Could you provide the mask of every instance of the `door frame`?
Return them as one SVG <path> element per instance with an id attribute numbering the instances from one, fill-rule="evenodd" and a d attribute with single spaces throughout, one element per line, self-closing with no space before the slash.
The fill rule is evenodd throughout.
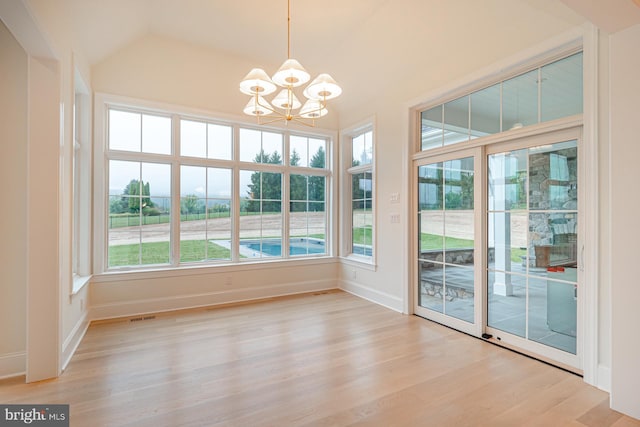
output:
<path id="1" fill-rule="evenodd" d="M 553 347 L 532 341 L 488 326 L 485 318 L 484 327 L 484 332 L 493 336 L 487 340 L 499 345 L 534 357 L 579 374 L 583 374 L 583 351 L 585 308 L 584 266 L 585 206 L 584 169 L 582 132 L 582 128 L 571 128 L 540 135 L 533 135 L 526 137 L 492 144 L 484 147 L 484 154 L 485 162 L 489 155 L 540 146 L 575 140 L 578 156 L 577 187 L 578 193 L 577 222 L 577 284 L 578 288 L 577 313 L 576 355 L 572 354 Z M 488 220 L 486 208 L 484 215 L 485 224 Z M 483 294 L 488 298 L 486 287 Z M 488 312 L 486 299 L 484 309 Z M 488 193 L 484 193 L 483 198 L 487 197 Z M 487 271 L 486 264 L 483 271 Z M 484 237 L 488 240 L 488 235 Z"/>
<path id="2" fill-rule="evenodd" d="M 419 167 L 431 164 L 470 157 L 474 157 L 474 255 L 474 283 L 481 283 L 482 290 L 486 288 L 486 278 L 476 266 L 479 264 L 484 267 L 486 254 L 482 247 L 484 231 L 484 222 L 482 216 L 485 202 L 482 200 L 484 176 L 484 157 L 482 147 L 477 147 L 461 150 L 456 150 L 449 153 L 445 153 L 416 160 L 412 164 L 412 177 L 414 184 L 412 197 L 412 215 L 416 224 L 413 239 L 413 259 L 415 274 L 413 284 L 413 313 L 477 337 L 481 336 L 483 332 L 483 313 L 481 309 L 483 302 L 483 292 L 478 292 L 477 286 L 474 286 L 474 323 L 471 324 L 463 320 L 452 317 L 442 313 L 438 313 L 420 306 L 418 291 L 419 272 L 417 266 L 419 255 L 417 233 L 420 229 L 417 219 L 419 212 L 418 188 L 417 183 Z"/>
<path id="3" fill-rule="evenodd" d="M 411 159 L 410 206 L 410 223 L 408 228 L 410 245 L 409 258 L 409 302 L 410 314 L 422 315 L 418 309 L 418 286 L 419 272 L 417 267 L 418 253 L 417 233 L 419 229 L 417 222 L 418 205 L 417 166 L 468 156 L 476 150 L 480 151 L 480 161 L 474 161 L 474 181 L 481 180 L 481 185 L 474 185 L 474 236 L 480 230 L 481 236 L 474 241 L 475 260 L 482 262 L 482 267 L 475 270 L 474 277 L 481 285 L 480 295 L 481 301 L 477 302 L 478 294 L 474 299 L 474 328 L 456 328 L 457 323 L 468 324 L 463 321 L 444 321 L 450 316 L 431 316 L 427 318 L 476 337 L 482 337 L 487 327 L 487 264 L 485 247 L 487 240 L 487 200 L 488 184 L 486 179 L 487 159 L 488 154 L 528 146 L 544 145 L 563 140 L 577 140 L 578 154 L 578 283 L 582 290 L 577 306 L 577 317 L 578 333 L 576 339 L 576 355 L 566 358 L 562 350 L 550 351 L 551 355 L 543 354 L 528 346 L 521 346 L 519 340 L 499 340 L 492 336 L 488 341 L 534 357 L 582 375 L 587 361 L 594 357 L 589 353 L 595 350 L 590 345 L 594 332 L 588 319 L 597 315 L 598 309 L 597 302 L 592 299 L 593 288 L 597 283 L 597 278 L 588 279 L 595 266 L 585 265 L 585 259 L 591 260 L 591 252 L 595 250 L 594 237 L 587 234 L 597 230 L 594 220 L 597 214 L 589 211 L 593 201 L 591 193 L 598 191 L 587 178 L 585 169 L 593 155 L 584 143 L 582 117 L 571 117 L 489 136 L 462 144 L 457 144 L 414 154 Z M 476 194 L 479 187 L 482 194 Z"/>

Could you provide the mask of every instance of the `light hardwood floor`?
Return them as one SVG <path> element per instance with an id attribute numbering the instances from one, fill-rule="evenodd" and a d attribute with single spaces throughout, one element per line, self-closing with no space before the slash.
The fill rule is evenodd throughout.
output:
<path id="1" fill-rule="evenodd" d="M 148 320 L 123 320 L 92 325 L 64 374 L 59 379 L 26 385 L 23 378 L 0 381 L 0 403 L 70 403 L 72 426 L 303 426 L 307 425 L 444 426 L 640 426 L 640 422 L 608 409 L 608 394 L 587 385 L 577 376 L 417 317 L 402 315 L 340 291 L 335 291 L 233 306 L 160 315 Z"/>

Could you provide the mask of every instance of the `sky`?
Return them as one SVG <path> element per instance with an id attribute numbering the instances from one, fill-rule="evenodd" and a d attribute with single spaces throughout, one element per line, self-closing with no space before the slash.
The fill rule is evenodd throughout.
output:
<path id="1" fill-rule="evenodd" d="M 203 198 L 231 199 L 232 169 L 204 167 L 199 159 L 193 162 L 201 166 L 189 166 L 184 156 L 200 159 L 230 160 L 229 167 L 233 167 L 233 130 L 231 126 L 180 119 L 179 149 L 181 157 L 180 176 L 180 195 L 196 195 Z M 109 149 L 128 152 L 147 153 L 161 156 L 166 155 L 168 163 L 172 161 L 171 117 L 116 110 L 111 109 L 109 113 Z M 126 186 L 134 179 L 149 183 L 151 197 L 169 197 L 171 192 L 171 164 L 118 160 L 110 160 L 109 169 L 109 194 L 113 196 L 122 194 Z M 250 129 L 240 129 L 240 139 L 239 160 L 245 162 L 254 162 L 261 149 L 266 153 L 277 153 L 283 158 L 283 134 Z M 292 135 L 290 139 L 291 151 L 295 150 L 300 158 L 297 166 L 308 166 L 312 157 L 321 147 L 326 151 L 326 140 Z M 243 198 L 248 194 L 252 171 L 249 167 L 249 172 L 240 174 L 240 194 Z"/>

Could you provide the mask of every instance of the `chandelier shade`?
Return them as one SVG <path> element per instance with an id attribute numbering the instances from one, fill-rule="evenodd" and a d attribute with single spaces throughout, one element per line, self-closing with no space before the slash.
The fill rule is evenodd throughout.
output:
<path id="1" fill-rule="evenodd" d="M 272 77 L 272 81 L 280 86 L 284 87 L 288 86 L 297 87 L 307 83 L 310 79 L 310 75 L 296 59 L 287 59 L 279 69 Z"/>
<path id="2" fill-rule="evenodd" d="M 305 103 L 300 111 L 300 116 L 307 119 L 313 119 L 323 117 L 329 112 L 319 100 L 309 99 Z"/>
<path id="3" fill-rule="evenodd" d="M 240 83 L 240 91 L 248 95 L 255 95 L 257 94 L 262 96 L 270 94 L 276 91 L 276 86 L 263 69 L 257 68 L 253 68 Z"/>
<path id="4" fill-rule="evenodd" d="M 321 74 L 312 81 L 312 83 L 303 91 L 306 98 L 318 100 L 329 100 L 337 97 L 342 93 L 342 89 L 337 84 L 333 78 L 328 74 Z"/>
<path id="5" fill-rule="evenodd" d="M 246 105 L 243 110 L 245 114 L 259 117 L 271 114 L 273 111 L 265 106 L 270 104 L 261 96 L 255 95 L 255 97 L 252 97 Z"/>
<path id="6" fill-rule="evenodd" d="M 253 68 L 240 83 L 240 92 L 252 96 L 242 111 L 246 114 L 257 117 L 259 125 L 281 121 L 287 123 L 291 121 L 309 126 L 315 126 L 315 120 L 328 114 L 326 101 L 336 98 L 342 93 L 342 89 L 330 75 L 325 73 L 318 75 L 302 92 L 306 99 L 303 106 L 293 90 L 310 82 L 310 75 L 299 62 L 291 57 L 290 52 L 291 43 L 290 18 L 291 0 L 287 0 L 287 59 L 271 78 L 262 68 Z M 275 92 L 279 87 L 283 89 L 269 102 L 265 97 Z M 261 117 L 271 115 L 266 121 L 261 121 Z"/>
<path id="7" fill-rule="evenodd" d="M 282 109 L 296 109 L 300 108 L 301 104 L 300 102 L 293 92 L 286 89 L 284 89 L 272 100 L 271 104 L 276 107 Z"/>

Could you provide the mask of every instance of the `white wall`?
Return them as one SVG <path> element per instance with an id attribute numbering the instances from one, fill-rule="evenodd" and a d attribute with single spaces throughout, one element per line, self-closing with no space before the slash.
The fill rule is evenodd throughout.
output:
<path id="1" fill-rule="evenodd" d="M 640 419 L 640 341 L 637 336 L 640 323 L 640 281 L 638 277 L 638 244 L 640 240 L 640 228 L 638 224 L 638 213 L 640 209 L 640 196 L 637 188 L 640 151 L 640 82 L 638 71 L 640 67 L 640 24 L 610 36 L 610 77 L 611 99 L 610 131 L 612 168 L 611 175 L 611 237 L 612 257 L 611 264 L 612 320 L 611 325 L 612 365 L 611 406 L 615 409 Z"/>
<path id="2" fill-rule="evenodd" d="M 331 259 L 302 264 L 294 262 L 284 262 L 213 268 L 201 268 L 185 271 L 173 271 L 107 275 L 94 278 L 91 291 L 91 319 L 101 319 L 212 305 L 336 288 L 336 263 Z"/>
<path id="3" fill-rule="evenodd" d="M 28 383 L 59 376 L 60 370 L 60 288 L 61 256 L 59 248 L 59 223 L 60 217 L 58 180 L 51 177 L 60 177 L 60 148 L 59 89 L 59 73 L 57 60 L 49 59 L 41 59 L 30 56 L 28 62 L 28 120 L 27 175 L 28 184 L 27 199 L 27 362 L 26 378 Z"/>
<path id="4" fill-rule="evenodd" d="M 25 52 L 2 22 L 0 22 L 0 90 L 0 139 L 1 143 L 0 166 L 0 182 L 4 183 L 0 188 L 0 198 L 4 201 L 0 223 L 0 278 L 0 325 L 4 325 L 0 330 L 0 377 L 25 373 L 26 319 L 26 248 L 27 228 L 26 224 L 27 206 L 26 200 L 27 188 L 27 56 Z"/>
<path id="5" fill-rule="evenodd" d="M 131 97 L 231 115 L 239 115 L 250 98 L 239 93 L 239 84 L 242 79 L 252 68 L 260 66 L 268 70 L 277 70 L 280 64 L 262 64 L 226 53 L 179 41 L 153 35 L 147 35 L 137 40 L 96 65 L 92 69 L 92 85 L 95 92 Z M 318 125 L 328 129 L 337 129 L 337 114 L 330 112 Z M 243 120 L 252 120 L 249 116 L 244 116 Z"/>
<path id="6" fill-rule="evenodd" d="M 71 297 L 71 289 L 72 161 L 72 142 L 74 67 L 78 69 L 88 83 L 89 67 L 75 50 L 69 23 L 72 14 L 58 3 L 23 0 L 0 3 L 0 15 L 26 52 L 29 65 L 25 74 L 27 85 L 24 101 L 29 107 L 27 114 L 28 141 L 24 143 L 23 149 L 27 157 L 22 165 L 14 160 L 12 167 L 21 168 L 28 184 L 23 193 L 26 205 L 23 215 L 27 229 L 22 242 L 26 249 L 21 262 L 25 265 L 23 286 L 28 290 L 26 307 L 17 303 L 15 307 L 26 320 L 27 328 L 22 334 L 27 346 L 27 381 L 38 380 L 57 375 L 66 359 L 62 353 L 70 354 L 84 332 L 87 311 L 86 306 L 87 288 Z M 27 95 L 31 96 L 31 102 L 27 102 Z"/>

